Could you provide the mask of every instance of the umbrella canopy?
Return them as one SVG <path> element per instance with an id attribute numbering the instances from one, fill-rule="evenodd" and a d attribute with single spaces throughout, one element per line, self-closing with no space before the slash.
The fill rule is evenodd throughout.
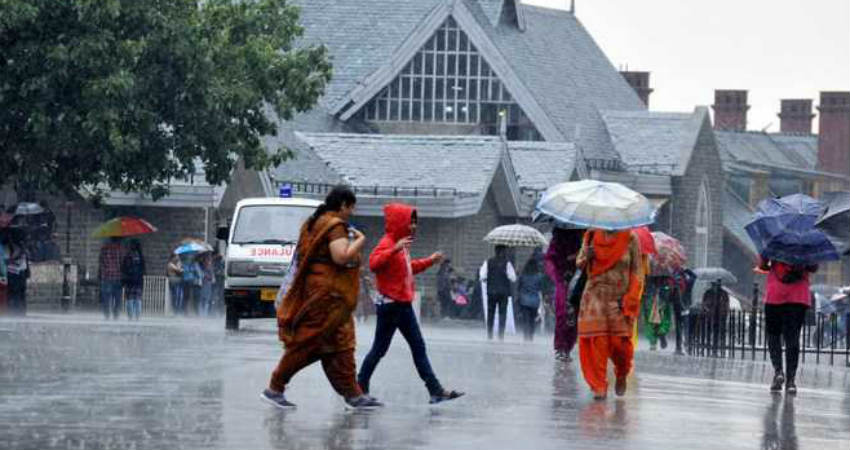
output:
<path id="1" fill-rule="evenodd" d="M 189 255 L 213 251 L 213 247 L 206 243 L 201 241 L 191 240 L 184 240 L 174 251 L 175 254 L 182 255 Z"/>
<path id="2" fill-rule="evenodd" d="M 568 224 L 582 228 L 595 228 L 613 231 L 633 228 L 650 224 L 654 222 L 656 210 L 645 196 L 618 183 L 612 183 L 593 180 L 582 180 L 563 183 L 550 187 L 543 195 L 535 208 L 534 218 L 537 220 L 546 215 L 557 224 Z"/>
<path id="3" fill-rule="evenodd" d="M 687 263 L 687 255 L 685 250 L 681 243 L 676 239 L 662 232 L 653 232 L 652 236 L 654 240 L 657 253 L 651 257 L 651 271 L 653 275 L 671 275 L 685 267 Z"/>
<path id="4" fill-rule="evenodd" d="M 759 204 L 753 221 L 746 225 L 745 229 L 763 258 L 772 259 L 792 264 L 809 264 L 840 259 L 836 249 L 824 232 L 814 228 L 815 223 L 825 210 L 824 205 L 807 195 L 795 194 L 781 198 L 766 199 Z"/>
<path id="5" fill-rule="evenodd" d="M 638 227 L 633 230 L 639 241 L 640 247 L 642 253 L 648 255 L 656 254 L 657 250 L 655 245 L 655 241 L 648 227 L 644 226 L 642 227 Z"/>
<path id="6" fill-rule="evenodd" d="M 838 192 L 829 192 L 824 194 L 823 199 L 826 206 L 826 210 L 822 216 L 817 220 L 816 226 L 827 234 L 827 235 L 840 250 L 846 254 L 850 253 L 850 192 L 844 191 Z"/>
<path id="7" fill-rule="evenodd" d="M 539 247 L 548 245 L 548 242 L 543 234 L 539 231 L 529 226 L 517 224 L 496 227 L 487 234 L 483 240 L 494 245 L 502 245 L 510 247 Z"/>
<path id="8" fill-rule="evenodd" d="M 157 228 L 148 222 L 142 219 L 134 217 L 116 217 L 100 225 L 92 232 L 92 236 L 101 238 L 114 237 L 125 237 L 156 232 Z"/>
<path id="9" fill-rule="evenodd" d="M 44 213 L 45 211 L 43 207 L 37 203 L 26 202 L 22 202 L 17 204 L 14 211 L 13 210 L 13 215 L 19 216 L 22 215 L 34 215 Z"/>
<path id="10" fill-rule="evenodd" d="M 698 279 L 703 279 L 711 281 L 721 280 L 724 285 L 735 284 L 739 281 L 736 276 L 726 269 L 721 267 L 706 267 L 702 268 L 693 269 Z"/>

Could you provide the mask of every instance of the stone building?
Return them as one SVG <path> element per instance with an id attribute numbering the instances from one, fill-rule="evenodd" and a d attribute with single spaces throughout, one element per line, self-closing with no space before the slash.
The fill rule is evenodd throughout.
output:
<path id="1" fill-rule="evenodd" d="M 506 0 L 300 0 L 305 43 L 327 45 L 334 62 L 334 77 L 316 108 L 280 125 L 278 135 L 266 141 L 270 148 L 285 146 L 294 151 L 295 158 L 268 172 L 238 171 L 223 198 L 222 213 L 227 216 L 238 199 L 248 196 L 274 196 L 281 184 L 292 184 L 296 195 L 321 198 L 333 183 L 349 183 L 358 193 L 357 221 L 374 241 L 382 233 L 381 205 L 400 200 L 418 206 L 423 222 L 414 252 L 444 250 L 462 272 L 471 277 L 490 250 L 481 240 L 488 230 L 503 223 L 527 222 L 535 202 L 544 188 L 563 181 L 591 178 L 622 182 L 647 195 L 660 209 L 656 228 L 681 238 L 696 266 L 719 266 L 723 259 L 724 188 L 722 162 L 706 107 L 683 113 L 648 112 L 648 74 L 618 73 L 573 12 L 549 9 Z M 424 281 L 426 297 L 432 295 L 430 279 Z"/>

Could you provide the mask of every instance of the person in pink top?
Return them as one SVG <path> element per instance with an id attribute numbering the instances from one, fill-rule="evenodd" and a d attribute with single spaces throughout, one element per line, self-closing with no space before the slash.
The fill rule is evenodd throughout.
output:
<path id="1" fill-rule="evenodd" d="M 811 305 L 811 299 L 809 275 L 817 271 L 817 265 L 803 266 L 796 266 L 773 260 L 763 260 L 760 265 L 760 269 L 767 271 L 767 279 L 765 293 L 765 316 L 768 347 L 772 364 L 775 370 L 774 378 L 770 388 L 771 392 L 780 392 L 784 383 L 787 394 L 796 394 L 797 390 L 795 379 L 799 356 L 800 335 L 806 312 Z M 785 344 L 785 371 L 783 371 L 782 346 L 783 339 Z"/>

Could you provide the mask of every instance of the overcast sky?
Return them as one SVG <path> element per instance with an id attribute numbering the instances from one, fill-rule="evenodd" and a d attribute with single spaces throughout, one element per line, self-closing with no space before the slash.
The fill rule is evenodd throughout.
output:
<path id="1" fill-rule="evenodd" d="M 672 0 L 576 0 L 576 15 L 617 68 L 627 65 L 630 70 L 651 71 L 650 86 L 655 90 L 650 97 L 650 109 L 657 111 L 689 111 L 696 105 L 712 105 L 714 89 L 749 89 L 748 129 L 779 131 L 779 101 L 783 98 L 812 98 L 817 106 L 820 91 L 837 90 L 850 91 L 850 0 L 714 0 L 708 1 Z M 567 9 L 571 0 L 524 0 L 525 3 Z M 817 117 L 813 123 L 817 130 Z"/>

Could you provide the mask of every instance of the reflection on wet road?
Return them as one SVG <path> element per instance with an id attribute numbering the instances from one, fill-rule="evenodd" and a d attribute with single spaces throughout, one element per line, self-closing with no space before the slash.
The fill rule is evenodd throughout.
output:
<path id="1" fill-rule="evenodd" d="M 373 376 L 372 393 L 388 404 L 385 409 L 369 412 L 347 412 L 326 381 L 318 364 L 295 376 L 287 395 L 299 408 L 290 412 L 277 411 L 257 399 L 281 351 L 271 321 L 246 321 L 247 330 L 227 335 L 218 321 L 146 320 L 139 323 L 102 322 L 93 316 L 42 316 L 18 321 L 0 319 L 0 448 L 19 449 L 53 448 L 120 449 L 176 448 L 339 449 L 498 449 L 502 448 L 561 449 L 571 448 L 688 449 L 850 449 L 850 371 L 846 368 L 806 365 L 798 377 L 799 393 L 796 399 L 767 393 L 767 382 L 772 372 L 765 363 L 686 358 L 638 351 L 635 374 L 630 379 L 626 397 L 594 403 L 575 363 L 554 362 L 546 340 L 528 344 L 510 339 L 504 343 L 488 343 L 479 331 L 449 325 L 424 328 L 433 366 L 444 386 L 469 392 L 463 399 L 434 407 L 427 404 L 427 392 L 417 376 L 404 340 L 398 339 Z M 374 322 L 359 326 L 358 364 L 371 341 Z"/>

